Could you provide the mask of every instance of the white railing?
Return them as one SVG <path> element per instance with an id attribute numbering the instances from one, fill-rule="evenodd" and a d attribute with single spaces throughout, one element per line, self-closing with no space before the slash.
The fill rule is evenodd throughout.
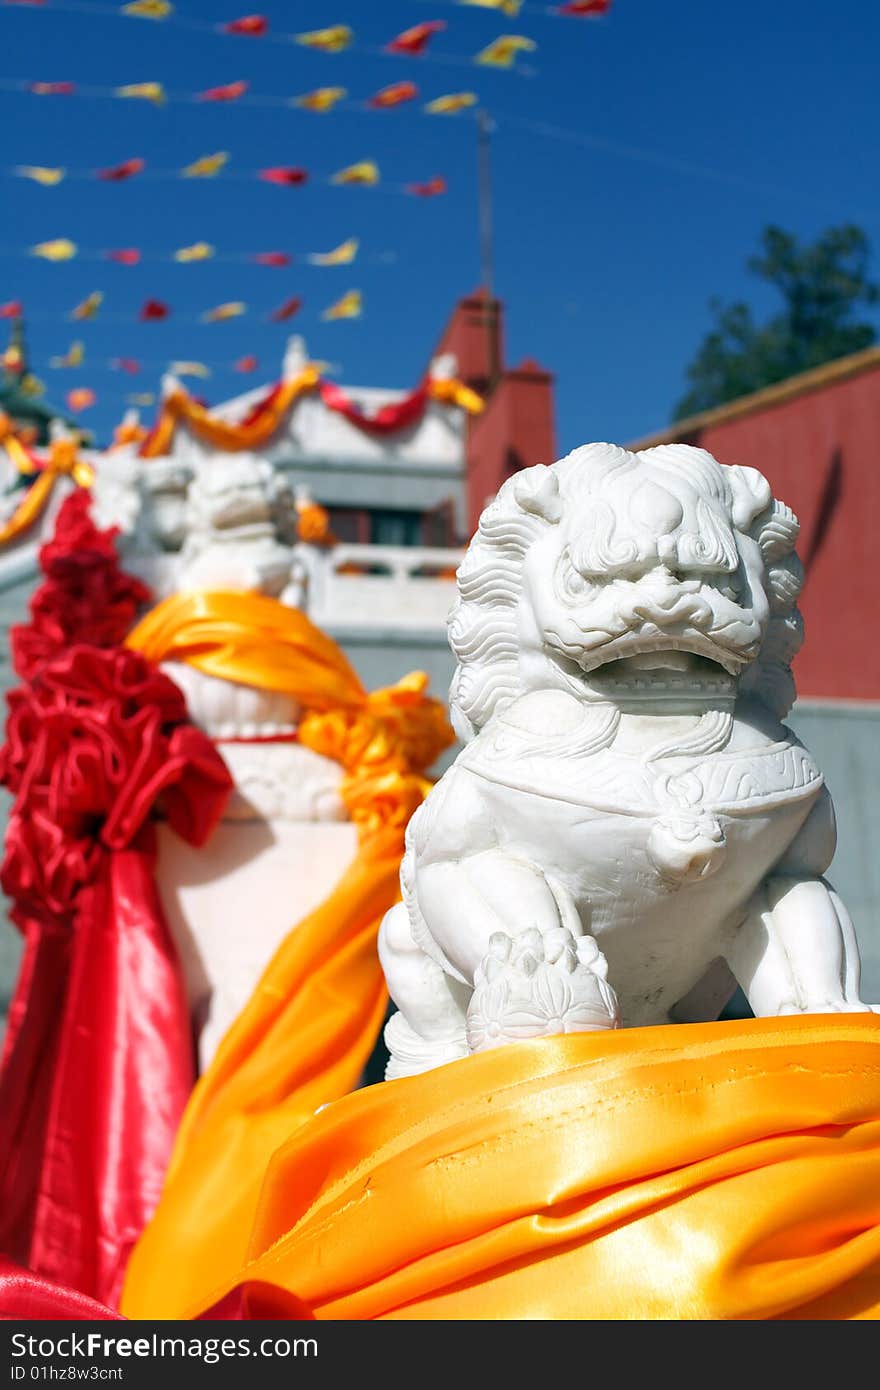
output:
<path id="1" fill-rule="evenodd" d="M 464 555 L 463 549 L 342 544 L 325 551 L 312 547 L 301 547 L 308 572 L 307 612 L 317 625 L 328 628 L 379 628 L 445 631 L 448 612 L 455 596 L 455 572 Z"/>

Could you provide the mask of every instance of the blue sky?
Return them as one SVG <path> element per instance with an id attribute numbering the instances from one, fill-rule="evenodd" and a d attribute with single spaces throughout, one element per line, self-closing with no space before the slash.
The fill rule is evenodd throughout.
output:
<path id="1" fill-rule="evenodd" d="M 493 150 L 497 288 L 508 304 L 508 359 L 532 356 L 556 373 L 560 450 L 594 438 L 625 442 L 664 424 L 684 387 L 684 369 L 709 324 L 709 297 L 748 297 L 763 312 L 773 303 L 744 269 L 763 226 L 773 221 L 808 239 L 830 224 L 855 220 L 880 242 L 876 74 L 880 21 L 874 0 L 729 0 L 615 0 L 610 16 L 598 21 L 564 20 L 530 3 L 514 21 L 488 10 L 422 0 L 178 0 L 175 24 L 117 18 L 111 4 L 48 0 L 42 9 L 0 3 L 0 80 L 72 80 L 87 88 L 158 79 L 175 94 L 247 78 L 252 96 L 291 96 L 321 85 L 343 85 L 358 99 L 393 81 L 414 79 L 424 97 L 474 89 L 497 123 Z M 0 300 L 24 300 L 34 365 L 57 403 L 71 386 L 92 386 L 100 399 L 81 421 L 105 438 L 122 413 L 127 392 L 155 390 L 160 368 L 172 358 L 210 362 L 213 379 L 189 384 L 211 401 L 277 377 L 287 332 L 303 332 L 312 355 L 338 365 L 343 384 L 415 385 L 455 298 L 479 284 L 475 126 L 470 118 L 427 118 L 417 103 L 378 113 L 354 105 L 322 117 L 259 101 L 221 105 L 173 100 L 161 110 L 143 101 L 35 97 L 1 89 L 6 171 L 19 164 L 58 165 L 82 172 L 141 156 L 150 176 L 220 149 L 230 152 L 229 176 L 212 182 L 139 177 L 116 185 L 73 176 L 53 189 L 4 176 Z M 204 239 L 231 256 L 259 250 L 325 251 L 351 235 L 361 238 L 360 260 L 352 267 L 267 269 L 234 259 L 184 266 L 147 257 Z M 332 57 L 290 43 L 223 36 L 207 28 L 259 8 L 277 34 L 345 22 L 356 30 L 357 47 Z M 86 250 L 139 245 L 146 259 L 134 269 L 82 257 L 57 266 L 11 252 L 54 237 L 69 237 Z M 505 31 L 530 36 L 539 47 L 522 60 L 533 76 L 476 67 L 469 57 Z M 428 18 L 447 21 L 424 60 L 387 56 L 381 47 L 400 30 Z M 320 179 L 366 157 L 377 160 L 384 178 L 377 189 L 331 187 Z M 303 188 L 275 188 L 245 175 L 261 166 L 306 165 L 314 178 Z M 364 293 L 364 318 L 324 324 L 320 310 L 350 287 Z M 403 184 L 440 174 L 449 181 L 448 195 L 422 201 L 399 192 Z M 95 288 L 106 295 L 99 318 L 82 326 L 66 321 L 69 310 Z M 248 315 L 223 324 L 203 325 L 200 312 L 227 299 L 247 302 Z M 267 312 L 291 295 L 303 295 L 304 311 L 290 326 L 267 323 Z M 87 360 L 76 372 L 48 368 L 76 337 L 86 342 Z M 136 314 L 147 296 L 167 301 L 174 312 L 166 323 L 140 324 Z M 148 364 L 137 378 L 108 369 L 113 357 L 135 357 Z M 261 360 L 260 372 L 244 378 L 229 366 L 251 352 Z"/>

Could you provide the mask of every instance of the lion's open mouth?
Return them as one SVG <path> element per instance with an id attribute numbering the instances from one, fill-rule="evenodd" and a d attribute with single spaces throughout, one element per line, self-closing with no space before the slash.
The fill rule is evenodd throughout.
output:
<path id="1" fill-rule="evenodd" d="M 639 698 L 654 698 L 664 695 L 680 695 L 692 697 L 729 696 L 735 689 L 735 679 L 742 665 L 733 654 L 726 654 L 709 638 L 694 634 L 685 639 L 670 641 L 669 635 L 651 634 L 643 630 L 640 634 L 626 634 L 582 652 L 576 661 L 559 653 L 555 653 L 556 662 L 575 684 L 591 688 L 596 694 L 620 696 L 626 694 Z"/>

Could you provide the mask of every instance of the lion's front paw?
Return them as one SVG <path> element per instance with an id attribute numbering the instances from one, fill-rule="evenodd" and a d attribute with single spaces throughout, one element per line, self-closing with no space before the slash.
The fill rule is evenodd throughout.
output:
<path id="1" fill-rule="evenodd" d="M 575 937 L 562 926 L 542 932 L 535 927 L 515 938 L 499 932 L 490 937 L 489 950 L 476 971 L 474 992 L 467 1012 L 467 1040 L 472 1053 L 511 1042 L 541 1036 L 618 1027 L 619 1014 L 616 996 L 606 979 L 607 964 L 593 937 Z"/>

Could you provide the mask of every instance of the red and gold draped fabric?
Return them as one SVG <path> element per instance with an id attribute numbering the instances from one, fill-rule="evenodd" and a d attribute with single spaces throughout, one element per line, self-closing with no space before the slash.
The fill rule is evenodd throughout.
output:
<path id="1" fill-rule="evenodd" d="M 77 441 L 67 438 L 53 441 L 46 461 L 41 461 L 24 448 L 11 434 L 0 434 L 0 443 L 24 475 L 36 474 L 35 480 L 25 493 L 13 514 L 0 528 L 0 545 L 17 538 L 29 529 L 44 513 L 59 477 L 71 477 L 78 486 L 88 489 L 94 480 L 94 473 L 90 465 L 79 457 Z M 4 426 L 0 419 L 0 432 Z"/>
<path id="2" fill-rule="evenodd" d="M 12 692 L 0 780 L 15 796 L 0 879 L 26 943 L 23 964 L 10 1010 L 0 1074 L 0 1251 L 29 1270 L 108 1305 L 115 1306 L 130 1250 L 157 1203 L 179 1119 L 193 1082 L 193 1050 L 185 992 L 154 881 L 154 814 L 162 814 L 189 843 L 203 844 L 232 790 L 229 774 L 210 742 L 186 721 L 185 699 L 173 684 L 133 651 L 77 645 L 41 664 L 29 685 Z"/>
<path id="3" fill-rule="evenodd" d="M 149 614 L 127 640 L 151 661 L 185 661 L 211 676 L 290 694 L 305 709 L 297 736 L 303 744 L 342 765 L 341 793 L 359 836 L 358 855 L 330 897 L 288 934 L 197 1086 L 184 1115 L 159 1210 L 133 1254 L 121 1309 L 129 1316 L 178 1316 L 182 1308 L 207 1299 L 220 1277 L 232 1279 L 246 1255 L 262 1180 L 273 1154 L 315 1110 L 350 1091 L 357 1083 L 377 1038 L 388 1000 L 375 945 L 380 919 L 399 897 L 399 870 L 405 825 L 430 786 L 424 773 L 453 738 L 442 704 L 424 693 L 428 678 L 416 672 L 389 688 L 367 694 L 341 650 L 300 612 L 260 595 L 231 593 L 174 596 Z"/>
<path id="4" fill-rule="evenodd" d="M 210 1315 L 333 1319 L 876 1320 L 880 1314 L 880 1018 L 869 1014 L 795 1017 L 570 1035 L 505 1046 L 418 1076 L 371 1087 L 335 1102 L 279 1144 L 266 1171 L 244 1258 L 233 1280 L 218 1278 L 207 1306 Z M 134 1314 L 190 1317 L 207 1312 L 201 1284 L 186 1291 L 175 1279 L 166 1294 L 156 1287 L 144 1306 L 132 1298 Z"/>
<path id="5" fill-rule="evenodd" d="M 483 410 L 483 401 L 475 392 L 457 380 L 428 378 L 413 393 L 371 415 L 364 412 L 338 387 L 322 380 L 317 366 L 309 365 L 296 376 L 273 387 L 242 421 L 234 423 L 222 419 L 195 401 L 183 389 L 172 392 L 164 401 L 158 421 L 141 446 L 140 455 L 149 458 L 167 454 L 171 448 L 177 424 L 183 421 L 197 438 L 219 450 L 234 451 L 255 450 L 263 446 L 280 427 L 286 415 L 304 394 L 317 390 L 326 407 L 342 415 L 359 429 L 374 435 L 392 434 L 419 422 L 430 400 L 458 407 L 473 415 Z"/>

